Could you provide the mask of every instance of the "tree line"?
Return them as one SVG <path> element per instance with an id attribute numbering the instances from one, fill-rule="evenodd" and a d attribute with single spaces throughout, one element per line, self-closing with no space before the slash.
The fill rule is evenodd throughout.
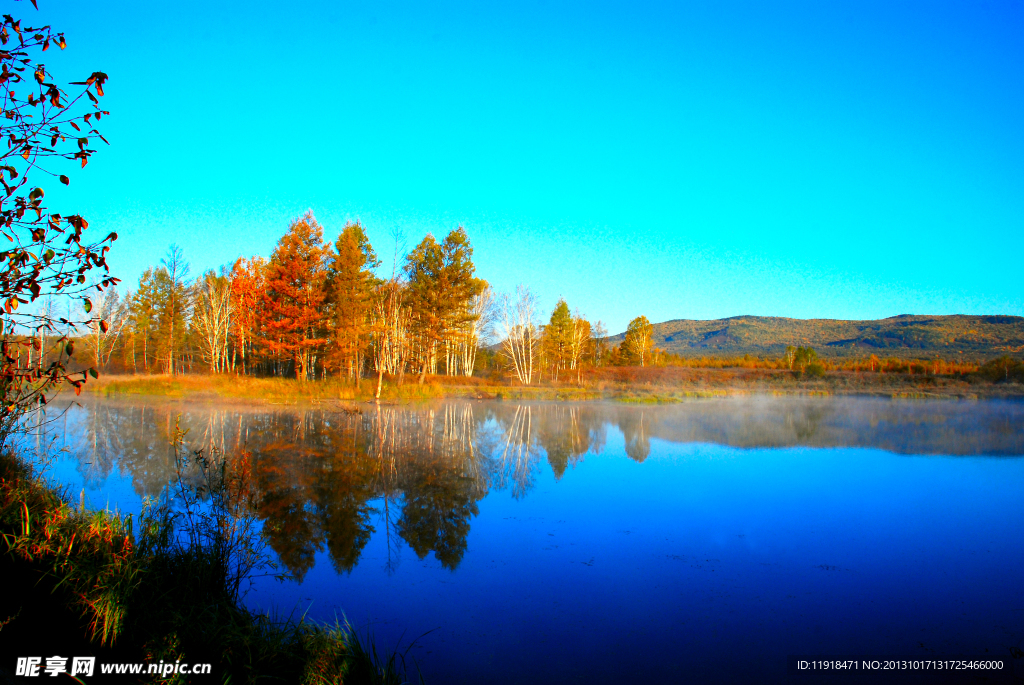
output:
<path id="1" fill-rule="evenodd" d="M 465 228 L 457 227 L 439 241 L 430 233 L 403 256 L 397 235 L 392 273 L 379 276 L 381 263 L 360 222 L 347 222 L 333 241 L 325 240 L 324 229 L 310 212 L 292 221 L 268 258 L 252 256 L 192 278 L 183 250 L 172 244 L 163 260 L 143 273 L 134 289 L 121 295 L 115 287 L 106 287 L 98 303 L 88 302 L 88 332 L 39 329 L 26 349 L 27 368 L 42 367 L 50 360 L 33 350 L 50 350 L 51 357 L 71 339 L 79 345 L 78 362 L 104 371 L 171 374 L 207 372 L 322 380 L 332 376 L 354 384 L 367 377 L 375 379 L 378 396 L 385 376 L 402 384 L 408 375 L 423 383 L 427 375 L 468 376 L 498 373 L 526 386 L 542 381 L 583 383 L 588 370 L 599 366 L 742 366 L 793 370 L 815 377 L 839 369 L 936 374 L 977 370 L 937 360 L 922 364 L 881 361 L 873 356 L 862 364 L 826 362 L 811 347 L 787 347 L 780 359 L 687 359 L 655 348 L 653 326 L 644 315 L 632 319 L 619 345 L 613 345 L 603 324 L 587 317 L 560 298 L 549 315 L 541 315 L 536 297 L 525 284 L 501 295 L 476 274 L 471 243 Z M 83 313 L 57 311 L 54 299 L 43 297 L 40 307 L 44 320 L 82 321 Z"/>
<path id="2" fill-rule="evenodd" d="M 230 372 L 255 375 L 293 376 L 304 381 L 335 375 L 357 381 L 366 368 L 394 374 L 406 372 L 459 374 L 472 372 L 474 352 L 481 337 L 479 308 L 488 299 L 489 285 L 475 276 L 470 242 L 464 228 L 453 229 L 440 243 L 429 233 L 406 257 L 402 269 L 383 279 L 374 273 L 380 262 L 359 221 L 346 224 L 332 243 L 325 242 L 324 231 L 311 212 L 293 220 L 268 259 L 255 256 L 192 278 L 182 250 L 173 245 L 161 263 L 144 271 L 134 291 L 121 296 L 109 290 L 98 315 L 109 323 L 107 332 L 92 328 L 94 360 L 103 368 L 116 364 L 129 373 Z"/>
<path id="3" fill-rule="evenodd" d="M 477 277 L 469 235 L 459 226 L 439 241 L 430 233 L 402 258 L 399 254 L 400 237 L 396 236 L 395 265 L 390 275 L 377 275 L 381 263 L 360 222 L 348 222 L 332 242 L 325 241 L 324 229 L 310 212 L 292 221 L 268 259 L 256 255 L 192 278 L 183 250 L 173 244 L 159 264 L 145 270 L 134 289 L 121 295 L 114 287 L 106 290 L 85 337 L 89 360 L 96 368 L 131 373 L 173 374 L 205 371 L 319 380 L 332 376 L 355 383 L 371 375 L 379 388 L 386 375 L 402 382 L 408 374 L 422 383 L 427 375 L 471 376 L 482 371 L 507 373 L 526 386 L 541 379 L 581 381 L 585 368 L 608 363 L 645 365 L 653 363 L 652 327 L 644 316 L 632 321 L 622 344 L 613 348 L 604 341 L 608 333 L 601 322 L 592 322 L 560 298 L 546 323 L 541 323 L 534 295 L 523 285 L 512 294 L 496 294 L 485 280 Z"/>

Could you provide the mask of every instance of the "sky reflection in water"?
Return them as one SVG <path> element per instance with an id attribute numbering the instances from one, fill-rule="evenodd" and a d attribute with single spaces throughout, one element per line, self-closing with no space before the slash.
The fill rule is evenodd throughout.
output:
<path id="1" fill-rule="evenodd" d="M 178 414 L 194 447 L 215 445 L 231 456 L 243 445 L 254 455 L 263 523 L 275 554 L 301 582 L 258 582 L 248 601 L 329 620 L 344 613 L 354 625 L 370 628 L 381 646 L 418 639 L 410 652 L 430 682 L 620 682 L 641 679 L 784 682 L 786 654 L 1008 655 L 1009 647 L 1024 647 L 1024 587 L 1018 576 L 1024 557 L 1021 493 L 1024 482 L 1024 404 L 1008 402 L 901 402 L 864 398 L 744 398 L 649 407 L 594 403 L 448 402 L 413 407 L 291 408 L 142 400 L 87 400 L 67 414 L 67 449 L 53 473 L 92 503 L 136 511 L 143 496 L 160 494 L 174 466 L 166 445 Z"/>

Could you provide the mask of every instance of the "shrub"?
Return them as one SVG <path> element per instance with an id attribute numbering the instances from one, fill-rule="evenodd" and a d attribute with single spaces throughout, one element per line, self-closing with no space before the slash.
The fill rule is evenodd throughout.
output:
<path id="1" fill-rule="evenodd" d="M 823 378 L 826 374 L 826 370 L 822 363 L 817 361 L 809 362 L 804 369 L 804 374 L 809 377 L 814 378 Z"/>
<path id="2" fill-rule="evenodd" d="M 1024 362 L 1006 355 L 995 359 L 990 360 L 981 366 L 976 375 L 992 382 L 1008 382 L 1013 381 L 1020 382 L 1024 382 Z"/>

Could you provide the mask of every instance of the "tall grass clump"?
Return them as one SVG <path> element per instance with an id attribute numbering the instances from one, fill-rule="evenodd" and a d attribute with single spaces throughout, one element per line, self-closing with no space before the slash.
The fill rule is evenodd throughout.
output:
<path id="1" fill-rule="evenodd" d="M 122 633 L 127 617 L 127 599 L 140 584 L 143 569 L 134 539 L 131 517 L 105 511 L 91 512 L 72 506 L 63 494 L 45 485 L 26 462 L 7 452 L 0 456 L 0 533 L 4 568 L 21 565 L 20 571 L 35 571 L 52 586 L 52 591 L 60 590 L 70 599 L 70 607 L 85 619 L 89 639 L 103 645 L 112 644 Z"/>

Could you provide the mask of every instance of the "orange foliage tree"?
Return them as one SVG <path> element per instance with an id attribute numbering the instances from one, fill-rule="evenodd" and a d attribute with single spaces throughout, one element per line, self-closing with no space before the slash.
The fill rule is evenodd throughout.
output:
<path id="1" fill-rule="evenodd" d="M 248 260 L 241 258 L 235 262 L 229 276 L 233 311 L 231 332 L 235 341 L 235 357 L 240 357 L 241 370 L 244 375 L 251 368 L 252 350 L 262 315 L 262 308 L 265 286 L 265 272 L 267 263 L 263 258 L 256 256 Z"/>
<path id="2" fill-rule="evenodd" d="M 277 362 L 290 358 L 294 364 L 296 379 L 307 380 L 315 366 L 318 354 L 327 341 L 324 328 L 325 320 L 322 310 L 325 299 L 326 266 L 330 248 L 323 243 L 323 230 L 311 212 L 307 213 L 291 223 L 287 232 L 280 240 L 267 266 L 263 303 L 262 342 L 268 352 L 277 357 Z"/>

